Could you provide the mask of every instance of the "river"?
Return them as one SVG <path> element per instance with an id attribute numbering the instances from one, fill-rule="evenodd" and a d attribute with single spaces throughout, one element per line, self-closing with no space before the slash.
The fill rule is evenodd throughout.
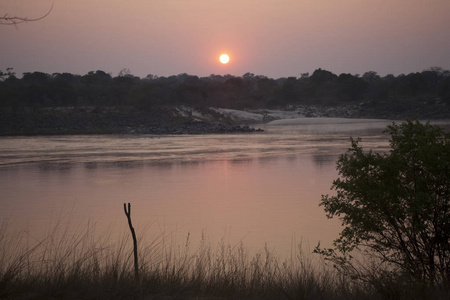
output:
<path id="1" fill-rule="evenodd" d="M 349 136 L 361 137 L 363 147 L 382 152 L 388 150 L 388 137 L 381 131 L 393 121 L 380 120 L 316 119 L 276 120 L 260 126 L 265 132 L 248 134 L 155 136 L 147 135 L 115 135 L 8 137 L 0 137 L 0 185 L 1 197 L 0 220 L 9 222 L 16 228 L 24 228 L 37 238 L 53 224 L 69 220 L 74 227 L 93 222 L 100 228 L 113 228 L 121 233 L 126 232 L 126 218 L 123 211 L 123 203 L 131 202 L 133 223 L 138 235 L 157 236 L 164 233 L 176 243 L 182 243 L 188 234 L 193 244 L 205 236 L 213 243 L 221 241 L 234 245 L 241 242 L 251 251 L 258 251 L 265 246 L 282 256 L 288 255 L 300 242 L 311 250 L 320 240 L 323 245 L 330 245 L 341 229 L 338 220 L 328 220 L 319 204 L 322 194 L 330 193 L 331 182 L 339 176 L 334 165 L 338 156 L 349 148 Z"/>

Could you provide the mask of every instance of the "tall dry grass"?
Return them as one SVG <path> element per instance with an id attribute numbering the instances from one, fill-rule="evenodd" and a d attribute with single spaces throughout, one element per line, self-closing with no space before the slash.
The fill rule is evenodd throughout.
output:
<path id="1" fill-rule="evenodd" d="M 393 291 L 384 295 L 375 289 L 373 284 L 354 281 L 326 266 L 323 262 L 304 252 L 300 245 L 290 258 L 281 260 L 266 247 L 255 254 L 250 254 L 243 243 L 232 245 L 223 240 L 212 245 L 205 236 L 197 244 L 192 244 L 188 233 L 184 244 L 177 244 L 164 231 L 158 236 L 150 238 L 143 233 L 138 237 L 139 243 L 140 279 L 136 280 L 134 274 L 132 243 L 126 231 L 118 238 L 114 238 L 111 230 L 97 232 L 94 224 L 76 228 L 57 223 L 42 240 L 34 238 L 26 231 L 15 230 L 5 222 L 0 229 L 0 299 L 211 299 L 403 299 L 414 299 L 405 297 L 410 293 L 400 291 L 401 284 L 397 283 L 392 287 L 384 281 L 384 289 Z"/>

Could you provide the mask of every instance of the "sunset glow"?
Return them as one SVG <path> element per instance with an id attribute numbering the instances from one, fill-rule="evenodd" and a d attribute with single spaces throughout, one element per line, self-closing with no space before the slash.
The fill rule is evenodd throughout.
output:
<path id="1" fill-rule="evenodd" d="M 198 0 L 186 1 L 106 1 L 5 0 L 1 1 L 0 14 L 4 15 L 37 18 L 46 14 L 54 3 L 51 13 L 40 22 L 27 22 L 18 26 L 0 26 L 3 47 L 0 57 L 0 72 L 10 68 L 20 77 L 23 72 L 70 73 L 82 75 L 92 71 L 100 70 L 116 75 L 126 67 L 132 74 L 143 78 L 148 75 L 169 76 L 184 73 L 200 76 L 229 73 L 238 76 L 249 72 L 275 78 L 292 76 L 297 77 L 302 73 L 310 73 L 319 68 L 338 74 L 342 73 L 361 74 L 370 71 L 376 72 L 380 75 L 416 72 L 435 66 L 450 69 L 450 33 L 447 22 L 450 18 L 450 0 L 423 1 L 419 0 L 369 1 L 352 0 L 332 1 L 302 0 L 268 1 L 250 0 L 246 1 L 230 0 L 225 7 L 221 1 Z M 221 54 L 228 54 L 230 60 L 224 64 L 219 58 Z"/>
<path id="2" fill-rule="evenodd" d="M 227 64 L 229 61 L 229 56 L 226 54 L 222 54 L 219 59 L 222 64 Z"/>

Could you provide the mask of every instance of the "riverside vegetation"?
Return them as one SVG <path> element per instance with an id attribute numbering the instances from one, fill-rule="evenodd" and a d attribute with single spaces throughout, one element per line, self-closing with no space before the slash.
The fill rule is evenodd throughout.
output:
<path id="1" fill-rule="evenodd" d="M 262 109 L 289 109 L 297 107 L 311 107 L 334 112 L 323 116 L 365 118 L 404 119 L 408 118 L 429 119 L 448 119 L 450 115 L 450 71 L 435 67 L 424 71 L 408 74 L 379 76 L 376 72 L 368 71 L 361 76 L 343 73 L 339 75 L 319 68 L 311 74 L 305 72 L 298 77 L 272 79 L 265 76 L 247 73 L 242 76 L 222 75 L 212 75 L 205 77 L 183 74 L 166 77 L 151 75 L 142 78 L 132 75 L 126 68 L 115 77 L 100 70 L 81 75 L 66 73 L 47 74 L 40 72 L 25 73 L 18 79 L 12 69 L 0 72 L 0 135 L 59 134 L 149 133 L 154 134 L 252 132 L 248 128 L 242 129 L 222 115 L 213 112 L 210 108 L 247 110 Z M 197 111 L 212 115 L 214 121 L 192 125 L 193 116 L 176 114 L 176 109 L 181 106 L 191 107 Z M 316 116 L 308 111 L 305 116 Z M 341 107 L 352 107 L 343 111 Z"/>
<path id="2" fill-rule="evenodd" d="M 369 275 L 354 256 L 355 251 L 361 257 L 368 257 L 377 262 L 371 266 L 386 278 L 404 283 L 406 281 L 413 282 L 418 286 L 441 286 L 445 289 L 450 290 L 450 135 L 439 127 L 410 120 L 403 123 L 390 125 L 385 132 L 389 133 L 391 149 L 389 153 L 380 154 L 370 151 L 366 153 L 358 144 L 359 140 L 351 139 L 351 148 L 338 159 L 337 167 L 341 176 L 332 183 L 337 194 L 322 196 L 322 204 L 329 218 L 337 217 L 342 221 L 343 229 L 338 239 L 334 241 L 333 248 L 323 249 L 318 246 L 315 251 L 322 254 L 344 273 L 360 280 L 365 280 Z"/>

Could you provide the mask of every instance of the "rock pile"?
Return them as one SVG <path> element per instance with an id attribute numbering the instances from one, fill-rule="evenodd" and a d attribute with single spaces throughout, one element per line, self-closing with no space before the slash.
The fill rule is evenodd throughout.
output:
<path id="1" fill-rule="evenodd" d="M 0 136 L 29 135 L 55 135 L 78 134 L 192 134 L 247 133 L 261 131 L 263 130 L 232 124 L 218 123 L 202 121 L 195 121 L 187 117 L 185 118 L 173 115 L 167 110 L 144 112 L 132 110 L 114 109 L 92 109 L 67 108 L 60 109 L 32 111 L 10 112 L 0 111 Z"/>

